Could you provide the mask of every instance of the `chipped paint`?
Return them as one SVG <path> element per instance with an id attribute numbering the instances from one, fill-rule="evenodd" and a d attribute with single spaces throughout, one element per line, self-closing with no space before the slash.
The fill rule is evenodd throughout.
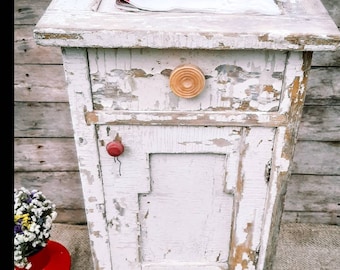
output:
<path id="1" fill-rule="evenodd" d="M 287 116 L 276 113 L 256 113 L 224 112 L 223 114 L 214 112 L 192 112 L 188 113 L 182 112 L 147 112 L 143 113 L 137 112 L 125 112 L 113 111 L 109 113 L 101 111 L 93 111 L 85 114 L 87 124 L 105 124 L 109 125 L 117 124 L 144 125 L 191 125 L 198 126 L 196 125 L 211 126 L 268 126 L 268 127 L 284 125 L 287 123 Z"/>
<path id="2" fill-rule="evenodd" d="M 85 115 L 86 123 L 90 124 L 89 125 L 93 123 L 97 123 L 98 121 L 98 115 L 97 117 L 96 113 L 92 112 L 86 112 Z"/>
<path id="3" fill-rule="evenodd" d="M 93 90 L 94 109 L 99 110 L 124 110 L 147 111 L 176 111 L 187 110 L 214 111 L 229 110 L 252 111 L 276 111 L 279 103 L 283 77 L 278 75 L 284 73 L 284 67 L 281 63 L 287 58 L 282 52 L 261 52 L 261 57 L 255 57 L 254 52 L 248 51 L 241 60 L 237 60 L 237 52 L 227 54 L 217 51 L 205 51 L 201 58 L 210 58 L 209 62 L 204 61 L 197 57 L 197 51 L 191 52 L 187 51 L 169 50 L 163 51 L 148 49 L 139 50 L 135 49 L 121 49 L 116 53 L 103 49 L 89 50 L 90 73 Z M 185 63 L 197 63 L 205 77 L 205 87 L 203 91 L 198 97 L 187 99 L 177 97 L 169 87 L 169 75 L 173 69 Z M 124 59 L 125 62 L 117 66 L 116 61 Z"/>
<path id="4" fill-rule="evenodd" d="M 35 38 L 39 39 L 50 40 L 56 39 L 67 40 L 83 40 L 83 38 L 81 34 L 73 33 L 38 33 L 40 34 L 35 34 Z"/>
<path id="5" fill-rule="evenodd" d="M 278 234 L 283 198 L 293 156 L 298 126 L 301 116 L 311 55 L 300 50 L 335 49 L 339 46 L 340 34 L 324 16 L 310 16 L 309 9 L 301 8 L 301 3 L 314 7 L 318 0 L 298 1 L 298 13 L 293 13 L 296 21 L 287 20 L 292 15 L 289 9 L 280 18 L 244 16 L 210 16 L 208 30 L 206 21 L 196 14 L 187 14 L 179 21 L 177 15 L 165 14 L 125 14 L 121 17 L 107 0 L 101 0 L 112 10 L 89 12 L 89 0 L 77 1 L 56 1 L 33 31 L 38 44 L 63 46 L 63 57 L 77 150 L 93 260 L 96 269 L 205 269 L 227 269 L 231 270 L 270 269 Z M 201 67 L 206 82 L 204 90 L 194 99 L 182 99 L 174 95 L 169 86 L 169 76 L 176 67 L 188 63 Z M 118 174 L 118 164 L 106 153 L 105 145 L 119 133 L 123 137 L 126 150 L 120 158 L 123 174 Z M 79 10 L 74 7 L 75 2 L 83 7 Z M 54 9 L 62 3 L 61 12 Z M 266 164 L 272 159 L 270 171 Z"/>
<path id="6" fill-rule="evenodd" d="M 162 49 L 178 48 L 185 49 L 207 49 L 211 50 L 248 49 L 299 50 L 336 50 L 339 46 L 340 34 L 332 19 L 318 0 L 296 1 L 293 6 L 289 1 L 278 1 L 282 13 L 278 16 L 257 16 L 253 14 L 235 14 L 231 17 L 224 14 L 216 14 L 209 16 L 208 21 L 202 20 L 201 14 L 197 13 L 182 15 L 179 20 L 177 13 L 173 14 L 169 13 L 164 21 L 164 14 L 154 14 L 150 16 L 144 12 L 137 14 L 123 14 L 110 4 L 109 0 L 103 0 L 96 12 L 92 10 L 94 0 L 84 0 L 81 4 L 75 1 L 66 4 L 62 1 L 50 6 L 45 14 L 39 21 L 34 30 L 34 36 L 37 43 L 45 46 L 76 47 L 137 48 L 151 47 Z M 76 36 L 74 34 L 79 35 L 82 39 Z"/>
<path id="7" fill-rule="evenodd" d="M 213 144 L 217 145 L 215 146 L 224 147 L 229 145 L 233 145 L 229 142 L 227 142 L 229 141 L 223 138 L 216 138 L 212 140 Z"/>
<path id="8" fill-rule="evenodd" d="M 249 269 L 255 270 L 255 265 L 256 251 L 251 249 L 252 243 L 253 224 L 249 223 L 248 223 L 246 228 L 244 228 L 245 238 L 246 239 L 243 243 L 239 243 L 239 241 L 237 244 L 233 245 L 234 249 L 232 252 L 233 252 L 233 256 L 229 263 L 230 269 L 233 270 L 242 270 Z"/>

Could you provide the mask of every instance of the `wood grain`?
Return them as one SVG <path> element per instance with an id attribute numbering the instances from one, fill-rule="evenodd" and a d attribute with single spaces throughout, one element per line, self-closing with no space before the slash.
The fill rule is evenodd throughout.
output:
<path id="1" fill-rule="evenodd" d="M 50 190 L 67 189 L 71 192 L 65 192 L 59 195 L 64 204 L 58 219 L 63 222 L 72 223 L 75 219 L 85 223 L 85 216 L 83 207 L 75 204 L 82 200 L 75 147 L 68 106 L 68 99 L 66 90 L 60 49 L 56 47 L 44 47 L 36 45 L 33 39 L 33 28 L 49 4 L 51 0 L 16 0 L 14 14 L 14 62 L 15 66 L 14 87 L 15 111 L 14 170 L 14 184 L 46 188 L 46 183 L 51 181 Z M 339 218 L 332 207 L 327 203 L 320 203 L 318 192 L 321 196 L 327 197 L 327 201 L 338 200 L 337 192 L 332 192 L 336 187 L 336 181 L 331 179 L 338 179 L 339 171 L 332 158 L 338 158 L 340 90 L 340 51 L 334 52 L 314 52 L 306 99 L 306 103 L 301 124 L 293 174 L 288 186 L 287 201 L 283 218 L 283 222 L 306 222 L 330 224 L 339 224 Z M 322 0 L 336 24 L 340 27 L 340 2 L 336 0 Z M 69 180 L 65 186 L 56 184 L 56 179 L 60 179 L 60 175 Z M 296 187 L 297 182 L 293 180 L 303 177 L 303 186 Z M 317 185 L 319 178 L 322 184 Z M 38 148 L 39 144 L 44 150 Z M 315 195 L 310 196 L 311 192 Z"/>

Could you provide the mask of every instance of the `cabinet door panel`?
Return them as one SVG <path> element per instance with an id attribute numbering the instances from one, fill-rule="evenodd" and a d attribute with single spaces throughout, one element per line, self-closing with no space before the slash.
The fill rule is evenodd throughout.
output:
<path id="1" fill-rule="evenodd" d="M 109 235 L 112 269 L 228 269 L 229 252 L 238 244 L 237 232 L 244 236 L 244 229 L 252 223 L 254 232 L 260 232 L 266 192 L 266 185 L 264 176 L 265 166 L 271 155 L 274 129 L 262 128 L 165 126 L 164 126 L 103 125 L 97 127 L 102 179 L 105 192 L 105 205 L 107 228 Z M 125 146 L 124 154 L 115 158 L 108 155 L 105 148 L 106 144 L 113 140 L 117 135 Z M 247 237 L 256 240 L 252 245 L 257 245 L 261 239 L 255 234 Z M 238 209 L 240 204 L 247 205 L 245 210 Z M 254 157 L 254 166 L 248 165 Z M 249 189 L 254 188 L 256 192 L 253 195 Z"/>
<path id="2" fill-rule="evenodd" d="M 152 154 L 150 159 L 152 192 L 140 196 L 141 246 L 143 262 L 158 262 L 162 263 L 174 261 L 181 262 L 198 262 L 202 263 L 217 262 L 226 262 L 228 258 L 228 252 L 233 200 L 231 195 L 224 193 L 225 179 L 225 155 L 209 154 Z"/>

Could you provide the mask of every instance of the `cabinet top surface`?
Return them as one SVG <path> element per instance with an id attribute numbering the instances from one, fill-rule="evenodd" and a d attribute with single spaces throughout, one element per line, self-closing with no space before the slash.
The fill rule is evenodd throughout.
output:
<path id="1" fill-rule="evenodd" d="M 53 0 L 34 29 L 34 37 L 38 45 L 49 46 L 73 47 L 132 48 L 156 48 L 205 49 L 218 50 L 241 49 L 262 49 L 308 51 L 334 51 L 340 47 L 340 32 L 320 0 L 279 0 L 275 2 L 279 10 L 279 14 L 266 14 L 259 12 L 240 12 L 234 11 L 229 13 L 197 12 L 133 12 L 121 11 L 115 7 L 115 0 Z"/>

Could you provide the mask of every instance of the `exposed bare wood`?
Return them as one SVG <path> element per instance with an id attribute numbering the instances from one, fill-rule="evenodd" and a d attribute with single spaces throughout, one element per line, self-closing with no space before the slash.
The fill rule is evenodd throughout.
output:
<path id="1" fill-rule="evenodd" d="M 313 212 L 338 213 L 340 216 L 340 176 L 310 175 L 294 175 L 294 173 L 289 181 L 285 203 L 285 211 Z"/>
<path id="2" fill-rule="evenodd" d="M 48 6 L 51 1 L 52 0 L 15 0 L 14 3 L 14 23 L 17 24 L 36 24 Z"/>
<path id="3" fill-rule="evenodd" d="M 271 113 L 261 114 L 249 112 L 229 111 L 223 113 L 207 111 L 205 112 L 200 111 L 180 112 L 163 111 L 155 112 L 137 112 L 133 111 L 127 112 L 121 112 L 111 111 L 107 112 L 97 111 L 86 113 L 86 122 L 89 124 L 108 124 L 113 125 L 120 124 L 143 125 L 170 125 L 175 126 L 179 125 L 204 126 L 262 126 L 273 127 L 283 125 L 287 123 L 287 119 L 286 116 L 278 113 Z"/>
<path id="4" fill-rule="evenodd" d="M 306 141 L 340 141 L 340 106 L 305 106 L 303 111 L 302 120 L 299 128 L 298 139 Z"/>
<path id="5" fill-rule="evenodd" d="M 61 171 L 53 172 L 36 171 L 38 172 L 14 172 L 14 187 L 18 188 L 22 186 L 43 191 L 44 194 L 56 204 L 58 216 L 57 217 L 56 222 L 71 224 L 86 224 L 85 211 L 80 179 L 78 171 L 59 172 Z"/>
<path id="6" fill-rule="evenodd" d="M 36 44 L 33 38 L 33 33 L 34 25 L 14 25 L 14 60 L 15 64 L 62 64 L 62 60 L 61 55 L 60 48 L 54 47 L 46 47 L 40 46 Z"/>
<path id="7" fill-rule="evenodd" d="M 14 171 L 18 172 L 37 171 L 77 171 L 78 167 L 76 153 L 74 145 L 74 138 L 14 138 L 14 147 L 16 155 L 14 163 Z"/>
<path id="8" fill-rule="evenodd" d="M 78 171 L 60 172 L 61 171 L 53 172 L 46 172 L 38 171 L 36 172 L 17 172 L 14 176 L 14 187 L 18 188 L 22 186 L 29 186 L 33 189 L 39 189 L 49 198 L 60 208 L 71 209 L 84 209 L 84 204 L 83 200 L 79 200 L 83 195 Z"/>
<path id="9" fill-rule="evenodd" d="M 59 171 L 78 170 L 74 146 L 74 140 L 71 138 L 15 138 L 15 147 L 16 157 L 14 171 Z M 296 148 L 294 163 L 293 174 L 320 175 L 339 175 L 339 167 L 336 161 L 339 160 L 339 143 L 337 142 L 298 141 Z"/>
<path id="10" fill-rule="evenodd" d="M 45 103 L 23 102 L 15 102 L 14 133 L 15 137 L 73 137 L 73 130 L 71 124 L 71 118 L 68 103 L 55 103 L 51 102 Z M 299 140 L 322 141 L 339 141 L 340 137 L 340 125 L 339 120 L 340 110 L 339 106 L 305 106 L 302 117 L 302 121 L 299 130 Z M 248 125 L 261 125 L 252 121 L 250 121 Z M 128 122 L 132 124 L 133 120 L 129 121 L 123 120 L 125 121 L 116 121 L 119 122 L 124 123 Z M 283 123 L 277 120 L 276 124 Z M 184 123 L 189 123 L 186 121 L 180 121 Z M 234 123 L 230 122 L 229 125 Z"/>
<path id="11" fill-rule="evenodd" d="M 329 14 L 336 24 L 336 25 L 340 26 L 340 19 L 339 14 L 340 12 L 340 8 L 338 0 L 321 0 L 321 1 L 327 10 Z"/>
<path id="12" fill-rule="evenodd" d="M 314 54 L 312 64 L 313 66 L 318 67 L 322 66 L 329 67 L 333 66 L 334 67 L 339 67 L 340 65 L 340 50 L 333 52 L 314 52 Z"/>
<path id="13" fill-rule="evenodd" d="M 282 222 L 301 223 L 323 224 L 336 225 L 340 225 L 339 217 L 339 213 L 333 212 L 305 212 L 289 211 L 285 211 L 282 218 Z"/>
<path id="14" fill-rule="evenodd" d="M 62 65 L 44 65 L 38 64 L 34 65 L 28 64 L 22 65 L 14 65 L 14 101 L 31 102 L 68 102 L 64 72 Z"/>
<path id="15" fill-rule="evenodd" d="M 283 214 L 283 222 L 315 223 L 322 224 L 335 224 L 340 225 L 340 218 L 339 220 L 340 211 L 338 203 L 340 181 L 339 176 L 309 175 L 293 175 L 289 181 L 288 186 L 285 204 L 285 210 Z M 48 193 L 52 200 L 57 202 L 58 208 L 58 222 L 63 222 L 71 224 L 78 223 L 86 223 L 85 215 L 85 211 L 82 205 L 83 204 L 79 173 L 77 172 L 16 172 L 14 175 L 14 185 L 18 187 L 21 186 L 28 186 L 42 190 Z M 61 204 L 65 208 L 59 208 Z"/>
<path id="16" fill-rule="evenodd" d="M 328 175 L 326 174 L 335 175 L 340 175 L 340 168 L 339 164 L 340 156 L 340 141 L 330 142 L 306 141 L 300 141 L 296 146 L 293 167 L 293 173 L 300 174 L 307 174 Z"/>
<path id="17" fill-rule="evenodd" d="M 73 129 L 72 129 L 70 112 L 68 103 L 53 103 L 19 102 L 14 102 L 14 137 L 19 137 L 69 137 L 73 138 Z"/>
<path id="18" fill-rule="evenodd" d="M 340 105 L 340 68 L 336 67 L 329 67 L 331 68 L 324 67 L 321 68 L 312 68 L 310 72 L 308 84 L 308 93 L 306 97 L 305 104 L 308 105 Z"/>

